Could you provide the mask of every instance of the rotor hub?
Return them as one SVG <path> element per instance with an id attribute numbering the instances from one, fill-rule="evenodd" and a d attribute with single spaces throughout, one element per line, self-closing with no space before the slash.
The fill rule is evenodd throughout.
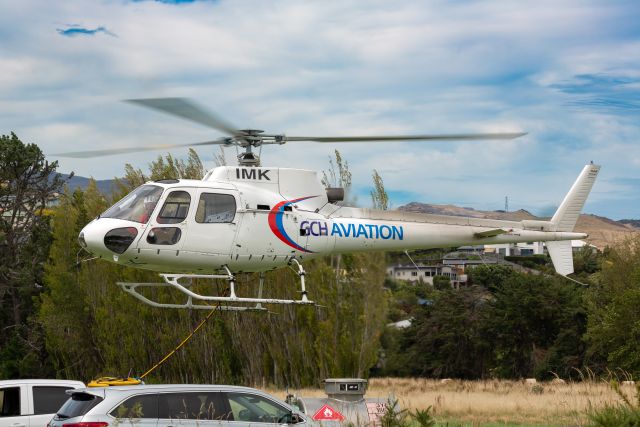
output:
<path id="1" fill-rule="evenodd" d="M 244 166 L 249 166 L 256 167 L 260 166 L 260 157 L 251 151 L 249 150 L 246 151 L 237 155 L 239 165 Z M 246 148 L 249 149 L 251 147 L 249 146 Z"/>

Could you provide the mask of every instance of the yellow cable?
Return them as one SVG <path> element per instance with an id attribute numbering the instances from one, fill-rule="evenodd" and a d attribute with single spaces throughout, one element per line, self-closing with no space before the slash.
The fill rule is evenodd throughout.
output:
<path id="1" fill-rule="evenodd" d="M 168 359 L 187 342 L 188 342 L 191 337 L 205 324 L 214 313 L 220 309 L 220 302 L 214 309 L 211 310 L 211 311 L 187 337 L 176 347 L 157 363 L 153 367 L 148 370 L 142 375 L 140 376 L 140 380 L 144 379 L 144 378 L 162 364 Z"/>

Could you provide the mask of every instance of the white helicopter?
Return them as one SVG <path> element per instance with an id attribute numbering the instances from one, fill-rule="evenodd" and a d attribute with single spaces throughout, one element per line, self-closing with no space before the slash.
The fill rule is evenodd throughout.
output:
<path id="1" fill-rule="evenodd" d="M 565 276 L 573 272 L 571 240 L 587 238 L 587 234 L 572 232 L 600 168 L 597 164 L 586 165 L 550 221 L 529 220 L 511 221 L 376 210 L 337 205 L 344 197 L 344 189 L 323 187 L 314 171 L 296 169 L 260 167 L 260 159 L 251 149 L 267 144 L 283 144 L 291 141 L 346 142 L 413 140 L 455 140 L 512 139 L 525 134 L 518 133 L 336 137 L 293 137 L 265 134 L 258 130 L 240 130 L 190 101 L 179 98 L 136 99 L 130 102 L 194 121 L 226 133 L 227 137 L 200 143 L 64 153 L 58 156 L 87 157 L 188 146 L 218 144 L 239 146 L 246 150 L 238 156 L 239 166 L 223 166 L 212 169 L 200 180 L 177 179 L 148 182 L 136 189 L 84 227 L 79 236 L 80 245 L 96 257 L 127 266 L 161 272 L 162 283 L 117 283 L 127 292 L 147 304 L 163 308 L 179 308 L 245 310 L 264 310 L 261 304 L 315 304 L 307 298 L 302 262 L 315 257 L 360 251 L 391 251 L 471 245 L 545 241 L 556 272 Z M 263 298 L 264 272 L 286 266 L 295 266 L 300 277 L 301 295 L 300 300 Z M 190 288 L 192 278 L 227 279 L 230 285 L 229 296 L 198 294 Z M 179 304 L 162 303 L 152 300 L 137 290 L 149 287 L 172 287 L 186 295 L 186 302 Z M 261 272 L 257 297 L 239 297 L 235 291 L 235 275 L 244 272 Z M 220 307 L 221 302 L 234 305 Z"/>

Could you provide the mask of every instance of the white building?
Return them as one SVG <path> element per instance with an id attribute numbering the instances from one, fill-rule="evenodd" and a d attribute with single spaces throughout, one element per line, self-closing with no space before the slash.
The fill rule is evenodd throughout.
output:
<path id="1" fill-rule="evenodd" d="M 544 254 L 544 246 L 543 242 L 522 242 L 524 243 L 510 244 L 502 244 L 484 245 L 484 253 L 493 253 L 504 256 L 517 256 L 540 255 Z"/>
<path id="2" fill-rule="evenodd" d="M 457 268 L 450 266 L 446 266 L 441 264 L 433 265 L 426 265 L 418 262 L 416 269 L 416 265 L 410 264 L 396 265 L 387 267 L 387 276 L 395 279 L 407 281 L 414 283 L 419 282 L 427 283 L 433 286 L 433 277 L 439 275 L 445 276 L 450 278 L 450 280 L 458 280 Z"/>
<path id="3" fill-rule="evenodd" d="M 504 244 L 484 245 L 484 253 L 492 253 L 504 256 L 518 256 L 541 255 L 546 254 L 546 245 L 542 242 L 524 242 L 526 243 L 508 244 Z M 582 240 L 573 240 L 571 241 L 573 252 L 575 252 L 586 246 L 592 247 L 594 251 L 598 249 L 594 246 Z"/>

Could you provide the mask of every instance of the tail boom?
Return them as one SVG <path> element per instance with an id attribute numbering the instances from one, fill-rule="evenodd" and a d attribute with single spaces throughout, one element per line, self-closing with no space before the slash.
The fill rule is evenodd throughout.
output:
<path id="1" fill-rule="evenodd" d="M 332 223 L 328 227 L 330 236 L 335 238 L 331 251 L 341 253 L 355 251 L 420 249 L 486 244 L 502 244 L 528 242 L 547 242 L 548 251 L 557 272 L 565 276 L 573 272 L 573 262 L 571 240 L 581 240 L 587 238 L 588 234 L 573 231 L 587 197 L 596 179 L 600 166 L 588 163 L 583 169 L 558 209 L 550 221 L 536 220 L 511 221 L 393 211 L 379 211 L 364 209 L 342 207 L 333 211 L 328 217 Z"/>

